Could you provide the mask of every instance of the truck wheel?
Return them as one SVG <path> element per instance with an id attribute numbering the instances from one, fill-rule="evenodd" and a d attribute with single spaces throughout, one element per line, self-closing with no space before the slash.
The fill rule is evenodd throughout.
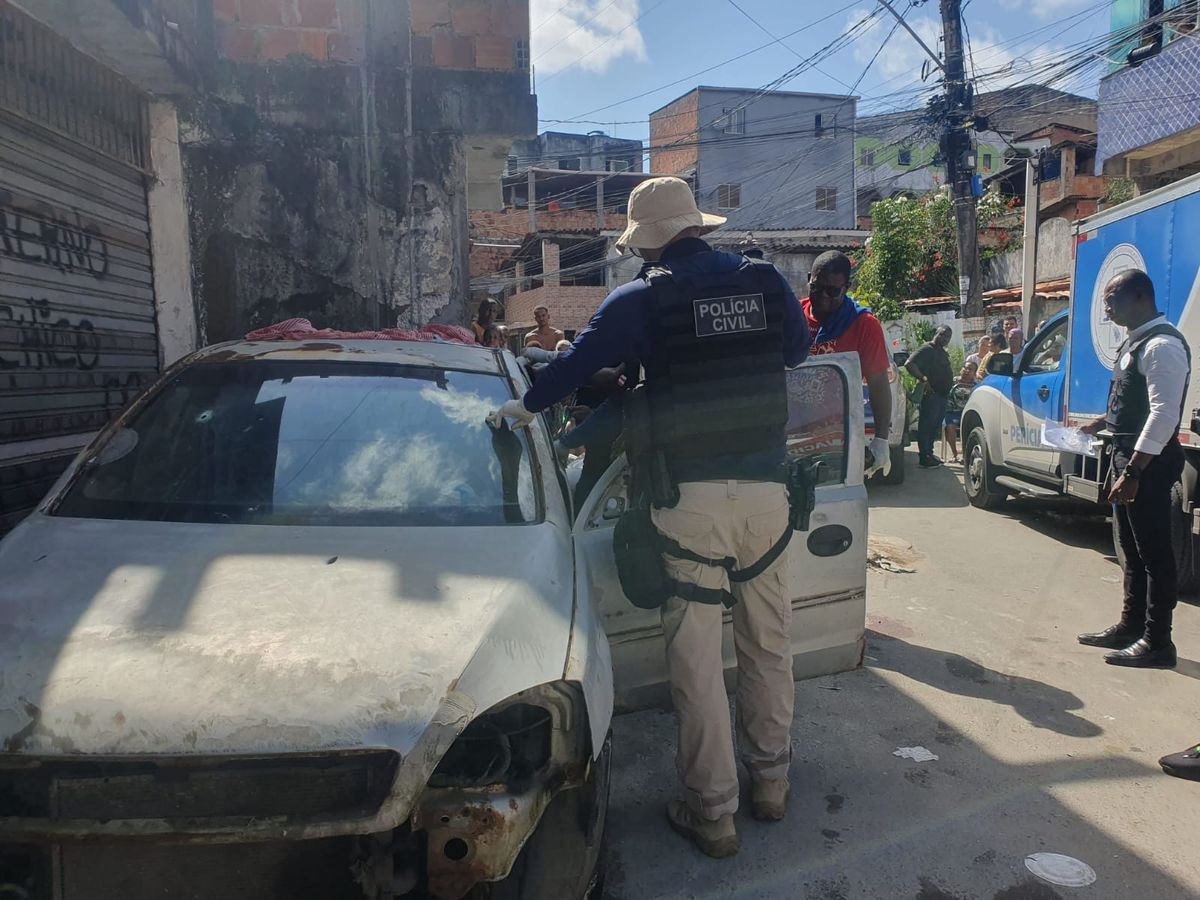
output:
<path id="1" fill-rule="evenodd" d="M 886 477 L 881 471 L 870 477 L 870 482 L 887 485 L 901 485 L 905 479 L 904 461 L 905 455 L 903 446 L 892 446 L 890 450 L 891 467 Z"/>
<path id="2" fill-rule="evenodd" d="M 994 509 L 1003 503 L 1009 494 L 996 485 L 994 480 L 996 473 L 989 457 L 984 429 L 977 425 L 969 434 L 964 449 L 966 460 L 964 486 L 969 501 L 973 506 L 983 509 Z"/>

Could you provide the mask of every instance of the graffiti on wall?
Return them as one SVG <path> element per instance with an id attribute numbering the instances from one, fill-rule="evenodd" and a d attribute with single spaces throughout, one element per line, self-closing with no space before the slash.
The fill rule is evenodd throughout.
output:
<path id="1" fill-rule="evenodd" d="M 12 327 L 16 330 L 15 350 L 0 351 L 0 370 L 23 368 L 38 370 L 50 368 L 67 368 L 87 371 L 96 368 L 100 354 L 100 338 L 95 332 L 92 322 L 84 317 L 58 314 L 50 307 L 50 300 L 29 298 L 23 307 L 0 303 L 0 330 Z"/>
<path id="2" fill-rule="evenodd" d="M 37 218 L 8 207 L 0 207 L 0 256 L 18 261 L 53 267 L 64 273 L 81 273 L 97 278 L 106 278 L 109 268 L 109 246 L 104 237 L 93 227 L 85 225 L 79 212 L 73 213 L 74 223 L 65 219 Z"/>

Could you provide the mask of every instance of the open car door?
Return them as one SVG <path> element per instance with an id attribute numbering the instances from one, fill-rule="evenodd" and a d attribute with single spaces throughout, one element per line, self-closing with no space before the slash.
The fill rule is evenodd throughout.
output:
<path id="1" fill-rule="evenodd" d="M 857 667 L 861 663 L 864 637 L 867 540 L 867 498 L 863 481 L 864 427 L 860 369 L 857 354 L 827 354 L 788 372 L 789 408 L 788 455 L 823 463 L 809 530 L 795 533 L 786 553 L 793 609 L 792 646 L 796 678 L 811 677 Z M 669 698 L 664 643 L 659 611 L 634 607 L 621 591 L 612 548 L 614 526 L 627 504 L 628 468 L 623 456 L 614 462 L 583 504 L 574 524 L 579 598 L 598 611 L 611 646 L 617 709 L 627 711 L 661 704 Z M 723 657 L 727 676 L 736 668 L 731 612 L 724 615 Z"/>

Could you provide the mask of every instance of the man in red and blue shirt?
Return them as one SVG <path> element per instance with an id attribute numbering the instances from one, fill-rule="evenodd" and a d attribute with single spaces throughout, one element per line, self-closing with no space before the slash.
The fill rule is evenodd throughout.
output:
<path id="1" fill-rule="evenodd" d="M 868 447 L 871 458 L 866 475 L 890 469 L 890 450 L 888 441 L 892 414 L 892 397 L 889 376 L 891 365 L 882 326 L 876 317 L 846 294 L 851 272 L 851 260 L 841 252 L 829 251 L 816 258 L 809 276 L 809 296 L 801 301 L 812 338 L 811 354 L 854 352 L 859 355 L 861 369 L 874 418 L 875 434 Z"/>

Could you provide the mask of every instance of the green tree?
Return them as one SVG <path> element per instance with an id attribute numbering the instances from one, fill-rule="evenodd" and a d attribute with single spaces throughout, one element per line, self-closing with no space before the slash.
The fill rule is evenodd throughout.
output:
<path id="1" fill-rule="evenodd" d="M 928 296 L 955 296 L 958 291 L 957 241 L 952 199 L 948 191 L 940 190 L 919 199 L 901 197 L 875 202 L 871 208 L 873 231 L 865 246 L 853 256 L 855 298 L 873 309 L 878 318 L 885 321 L 901 319 L 905 311 L 903 301 Z M 1013 211 L 1017 201 L 989 191 L 977 203 L 980 231 L 1016 217 Z M 999 250 L 985 246 L 980 252 L 984 260 Z M 1010 237 L 1001 248 L 1006 251 L 1016 246 Z"/>

